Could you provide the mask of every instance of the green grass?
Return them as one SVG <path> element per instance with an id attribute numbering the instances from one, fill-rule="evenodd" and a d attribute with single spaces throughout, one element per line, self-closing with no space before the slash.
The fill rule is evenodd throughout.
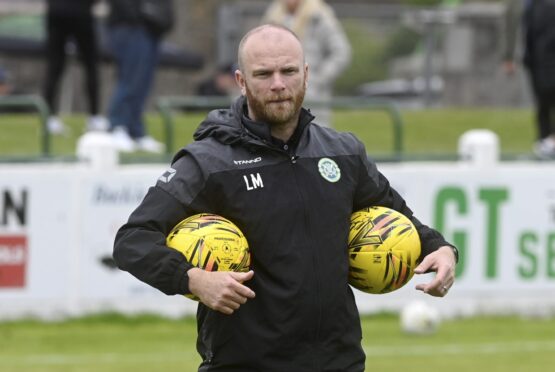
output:
<path id="1" fill-rule="evenodd" d="M 195 350 L 196 326 L 193 318 L 170 320 L 152 316 L 128 318 L 118 315 L 103 315 L 55 323 L 43 323 L 35 321 L 24 321 L 0 323 L 0 372 L 40 372 L 101 371 L 106 372 L 195 371 L 200 360 Z M 439 371 L 444 369 L 450 372 L 468 371 L 477 372 L 515 371 L 540 372 L 551 370 L 555 361 L 555 320 L 525 319 L 514 317 L 481 317 L 444 321 L 436 334 L 429 336 L 407 336 L 400 331 L 397 316 L 391 315 L 365 316 L 362 321 L 364 338 L 363 345 L 367 355 L 367 370 L 380 372 L 398 370 L 417 372 Z"/>
<path id="2" fill-rule="evenodd" d="M 517 109 L 482 109 L 478 110 L 452 109 L 438 109 L 422 111 L 405 111 L 401 113 L 403 121 L 403 139 L 404 149 L 409 158 L 430 155 L 441 155 L 454 156 L 457 151 L 459 137 L 465 132 L 472 129 L 490 129 L 499 136 L 502 153 L 509 154 L 530 153 L 532 144 L 534 140 L 534 127 L 532 115 L 529 110 Z M 368 154 L 388 154 L 392 151 L 393 135 L 391 121 L 385 113 L 354 111 L 336 113 L 336 126 L 338 130 L 354 132 L 366 144 Z"/>
<path id="3" fill-rule="evenodd" d="M 13 371 L 77 371 L 81 372 L 96 371 L 116 371 L 120 372 L 131 371 L 192 371 L 199 360 L 195 350 L 195 327 L 194 320 L 188 319 L 177 322 L 154 317 L 125 318 L 117 315 L 88 318 L 58 323 L 43 323 L 30 321 L 0 324 L 0 370 L 4 372 Z"/>
<path id="4" fill-rule="evenodd" d="M 534 140 L 535 128 L 531 111 L 524 109 L 481 109 L 477 110 L 455 109 L 438 109 L 421 111 L 402 111 L 401 115 L 404 123 L 403 130 L 403 142 L 406 159 L 415 159 L 428 157 L 455 157 L 457 150 L 457 142 L 461 134 L 470 129 L 479 128 L 490 129 L 500 136 L 501 150 L 504 155 L 531 154 L 531 145 Z M 386 114 L 374 111 L 339 111 L 334 114 L 335 127 L 340 130 L 353 132 L 366 144 L 369 155 L 378 156 L 392 156 L 393 131 L 390 118 Z M 0 137 L 0 158 L 35 155 L 40 155 L 40 135 L 38 119 L 31 115 L 12 115 L 0 114 L 0 129 L 3 133 Z M 55 157 L 74 157 L 76 140 L 84 133 L 84 116 L 70 116 L 64 118 L 71 129 L 69 135 L 52 137 L 51 151 Z M 192 134 L 205 114 L 176 115 L 174 141 L 175 150 L 192 141 Z M 165 133 L 160 116 L 153 113 L 148 116 L 148 130 L 156 139 L 165 140 Z M 162 158 L 143 154 L 126 155 L 125 160 L 167 161 L 167 157 Z"/>

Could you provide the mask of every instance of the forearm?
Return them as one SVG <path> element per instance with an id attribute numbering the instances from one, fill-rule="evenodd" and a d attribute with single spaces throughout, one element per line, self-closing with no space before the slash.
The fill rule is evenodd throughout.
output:
<path id="1" fill-rule="evenodd" d="M 117 233 L 114 245 L 114 258 L 119 268 L 128 272 L 142 281 L 154 287 L 167 294 L 179 294 L 188 293 L 188 287 L 185 273 L 191 266 L 185 260 L 184 256 L 179 252 L 166 246 L 166 236 L 173 227 L 186 216 L 187 212 L 178 202 L 165 192 L 156 188 L 151 188 L 142 203 L 131 215 L 128 221 Z"/>

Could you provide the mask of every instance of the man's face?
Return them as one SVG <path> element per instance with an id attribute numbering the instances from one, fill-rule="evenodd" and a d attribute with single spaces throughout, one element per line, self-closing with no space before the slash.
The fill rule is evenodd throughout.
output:
<path id="1" fill-rule="evenodd" d="M 308 67 L 304 64 L 302 48 L 297 39 L 286 31 L 280 29 L 268 28 L 250 36 L 243 48 L 243 71 L 236 72 L 236 79 L 241 88 L 242 94 L 247 96 L 249 115 L 254 120 L 268 123 L 272 125 L 279 125 L 296 124 L 304 98 L 307 81 Z"/>

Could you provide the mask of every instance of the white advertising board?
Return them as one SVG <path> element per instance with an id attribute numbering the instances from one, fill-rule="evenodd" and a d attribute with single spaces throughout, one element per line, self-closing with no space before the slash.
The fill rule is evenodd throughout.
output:
<path id="1" fill-rule="evenodd" d="M 445 299 L 427 299 L 446 311 L 455 314 L 483 312 L 523 312 L 541 315 L 555 312 L 555 166 L 532 163 L 505 164 L 485 169 L 471 168 L 463 164 L 452 163 L 439 165 L 421 164 L 409 164 L 389 165 L 381 169 L 396 189 L 401 193 L 420 220 L 440 230 L 448 240 L 456 245 L 460 252 L 456 284 Z M 419 298 L 423 295 L 414 290 L 414 283 L 430 279 L 428 275 L 423 278 L 416 278 L 404 288 L 395 293 L 388 295 L 385 301 L 397 304 L 409 298 Z M 372 310 L 383 305 L 382 295 L 372 303 L 364 294 L 357 293 L 361 310 Z"/>
<path id="2" fill-rule="evenodd" d="M 112 244 L 117 230 L 141 200 L 148 189 L 165 169 L 166 165 L 125 166 L 102 172 L 79 165 L 0 165 L 0 318 L 16 318 L 30 315 L 53 317 L 114 310 L 129 313 L 149 311 L 171 316 L 195 312 L 196 303 L 179 296 L 166 296 L 111 265 Z M 355 291 L 360 312 L 396 310 L 413 299 L 422 299 L 434 303 L 443 313 L 455 315 L 482 312 L 516 312 L 555 313 L 555 164 L 528 163 L 504 164 L 491 168 L 473 168 L 459 163 L 406 163 L 402 164 L 385 164 L 379 167 L 398 191 L 402 194 L 421 221 L 437 228 L 452 242 L 459 247 L 461 259 L 457 269 L 457 282 L 445 299 L 435 299 L 416 291 L 413 286 L 420 281 L 430 280 L 430 274 L 415 278 L 401 290 L 387 295 L 370 295 Z"/>

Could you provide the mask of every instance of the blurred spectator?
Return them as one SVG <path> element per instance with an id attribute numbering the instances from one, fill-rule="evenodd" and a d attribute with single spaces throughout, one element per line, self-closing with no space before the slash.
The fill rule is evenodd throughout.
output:
<path id="1" fill-rule="evenodd" d="M 202 96 L 215 96 L 235 98 L 240 95 L 240 90 L 235 80 L 235 71 L 239 68 L 235 63 L 220 65 L 214 76 L 200 83 L 197 87 L 196 94 Z"/>
<path id="2" fill-rule="evenodd" d="M 129 152 L 137 150 L 158 153 L 163 152 L 164 145 L 146 134 L 143 115 L 145 105 L 151 89 L 159 57 L 159 47 L 162 36 L 173 27 L 173 4 L 171 0 L 109 0 L 110 8 L 110 13 L 108 21 L 110 43 L 117 67 L 117 83 L 110 102 L 108 113 L 109 120 L 112 128 L 114 141 L 118 149 L 123 152 Z"/>
<path id="3" fill-rule="evenodd" d="M 13 88 L 10 81 L 8 73 L 5 69 L 0 66 L 0 97 L 5 96 L 7 96 L 12 94 Z"/>
<path id="4" fill-rule="evenodd" d="M 66 53 L 69 47 L 69 42 L 73 41 L 77 47 L 79 58 L 85 73 L 86 89 L 90 114 L 87 125 L 89 130 L 106 130 L 108 125 L 106 119 L 99 115 L 98 49 L 95 28 L 95 21 L 92 12 L 92 8 L 96 0 L 47 0 L 46 35 L 47 33 L 46 52 L 47 63 L 46 76 L 44 82 L 44 96 L 52 114 L 48 121 L 48 130 L 54 134 L 64 133 L 65 126 L 58 116 L 58 104 L 60 83 L 66 64 Z"/>
<path id="5" fill-rule="evenodd" d="M 0 98 L 5 97 L 21 95 L 25 95 L 26 93 L 14 85 L 11 74 L 4 67 L 0 66 Z M 0 107 L 0 113 L 9 113 L 32 112 L 34 109 L 27 107 L 16 104 L 7 104 L 5 101 Z"/>
<path id="6" fill-rule="evenodd" d="M 12 74 L 4 67 L 0 66 L 0 96 L 17 95 L 23 95 L 27 93 L 22 90 L 14 85 Z"/>
<path id="7" fill-rule="evenodd" d="M 506 23 L 507 41 L 504 53 L 504 69 L 509 75 L 515 72 L 514 54 L 519 26 L 522 25 L 524 46 L 524 56 L 523 61 L 528 73 L 531 86 L 534 95 L 536 108 L 536 118 L 538 133 L 538 139 L 534 146 L 534 151 L 538 157 L 546 159 L 555 159 L 555 0 L 505 0 L 506 6 Z"/>
<path id="8" fill-rule="evenodd" d="M 351 54 L 351 48 L 347 38 L 332 8 L 322 0 L 274 0 L 270 5 L 263 18 L 263 23 L 271 23 L 283 25 L 294 31 L 302 42 L 305 53 L 305 59 L 309 66 L 310 82 L 307 89 L 306 99 L 310 108 L 310 102 L 320 103 L 311 108 L 312 114 L 316 116 L 315 122 L 324 126 L 331 126 L 331 110 L 325 106 L 331 101 L 334 81 L 350 62 Z"/>

